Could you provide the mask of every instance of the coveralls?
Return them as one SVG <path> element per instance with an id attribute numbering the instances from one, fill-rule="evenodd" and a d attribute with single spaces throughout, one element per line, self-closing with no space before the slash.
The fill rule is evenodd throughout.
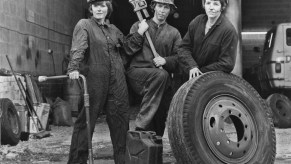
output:
<path id="1" fill-rule="evenodd" d="M 236 56 L 236 51 L 237 47 L 238 37 L 237 33 L 234 27 L 228 19 L 222 14 L 205 36 L 205 28 L 208 17 L 204 14 L 201 14 L 194 19 L 189 25 L 188 30 L 182 41 L 178 51 L 179 57 L 179 61 L 185 72 L 189 74 L 189 70 L 195 67 L 198 67 L 202 73 L 213 71 L 221 71 L 229 73 L 233 70 L 235 64 Z"/>
<path id="2" fill-rule="evenodd" d="M 163 69 L 156 68 L 153 62 L 154 57 L 149 44 L 147 40 L 146 42 L 144 36 L 142 42 L 138 44 L 143 46 L 138 47 L 137 51 L 132 57 L 129 69 L 128 69 L 126 74 L 131 88 L 138 94 L 143 96 L 141 104 L 141 109 L 137 116 L 135 123 L 137 127 L 144 130 L 148 130 L 155 131 L 157 135 L 163 136 L 167 114 L 171 100 L 173 94 L 171 90 L 171 81 L 172 77 L 169 75 L 177 70 L 178 60 L 177 52 L 178 46 L 181 40 L 181 36 L 178 30 L 165 22 L 160 25 L 156 24 L 152 19 L 147 22 L 149 26 L 148 31 L 158 54 L 166 60 L 166 63 L 163 67 Z M 130 33 L 135 33 L 138 28 L 138 21 L 131 28 Z M 162 96 L 165 94 L 167 96 Z M 167 92 L 167 95 L 164 93 Z"/>
<path id="3" fill-rule="evenodd" d="M 125 76 L 125 71 L 120 54 L 121 49 L 130 54 L 130 48 L 124 48 L 132 42 L 134 47 L 137 41 L 134 39 L 136 36 L 140 37 L 139 33 L 132 34 L 133 42 L 129 41 L 125 42 L 128 44 L 123 45 L 124 37 L 122 33 L 112 24 L 99 25 L 95 17 L 91 17 L 90 19 L 83 19 L 79 21 L 75 27 L 73 34 L 71 53 L 71 59 L 68 68 L 68 72 L 79 70 L 81 74 L 86 76 L 88 88 L 90 109 L 90 113 L 91 135 L 93 133 L 97 118 L 101 111 L 105 109 L 107 124 L 108 122 L 114 153 L 114 160 L 116 164 L 124 164 L 124 160 L 126 141 L 126 135 L 129 128 L 129 112 L 128 93 Z M 68 164 L 79 163 L 86 163 L 88 158 L 88 143 L 86 130 L 86 121 L 85 110 L 82 109 L 75 123 L 72 138 Z"/>

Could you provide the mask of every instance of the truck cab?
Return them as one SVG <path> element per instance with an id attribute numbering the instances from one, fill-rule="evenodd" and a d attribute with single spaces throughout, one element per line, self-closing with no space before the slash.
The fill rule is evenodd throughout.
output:
<path id="1" fill-rule="evenodd" d="M 260 84 L 261 91 L 279 90 L 284 89 L 291 90 L 291 23 L 283 23 L 274 27 L 268 31 L 266 36 L 263 53 L 260 59 L 260 65 L 258 71 L 258 76 Z"/>

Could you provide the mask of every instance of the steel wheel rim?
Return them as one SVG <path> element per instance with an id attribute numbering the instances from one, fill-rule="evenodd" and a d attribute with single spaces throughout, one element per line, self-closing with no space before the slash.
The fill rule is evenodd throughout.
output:
<path id="1" fill-rule="evenodd" d="M 223 162 L 228 163 L 247 163 L 254 155 L 257 148 L 258 142 L 258 130 L 256 124 L 253 120 L 253 116 L 249 114 L 247 107 L 239 99 L 229 95 L 219 95 L 210 100 L 205 109 L 203 115 L 202 126 L 203 124 L 203 132 L 207 143 L 209 147 L 213 153 L 217 158 Z M 237 141 L 234 141 L 227 136 L 230 134 L 226 134 L 227 127 L 225 122 L 227 118 L 230 118 L 235 128 L 237 136 Z"/>

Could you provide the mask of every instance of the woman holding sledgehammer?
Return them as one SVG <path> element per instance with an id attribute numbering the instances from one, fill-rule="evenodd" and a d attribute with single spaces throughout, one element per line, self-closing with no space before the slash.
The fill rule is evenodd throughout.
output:
<path id="1" fill-rule="evenodd" d="M 147 29 L 146 26 L 141 26 L 137 33 L 130 35 L 126 40 L 120 30 L 113 25 L 106 22 L 105 19 L 109 17 L 112 11 L 112 5 L 110 0 L 86 0 L 89 4 L 89 11 L 94 15 L 90 18 L 80 20 L 75 27 L 73 34 L 70 61 L 68 67 L 68 74 L 71 79 L 78 79 L 80 74 L 81 73 L 86 76 L 88 88 L 90 107 L 90 116 L 91 134 L 93 134 L 96 121 L 102 110 L 105 110 L 107 123 L 108 123 L 114 152 L 114 160 L 116 164 L 124 164 L 124 158 L 126 146 L 126 135 L 129 128 L 129 111 L 128 94 L 123 65 L 120 52 L 123 51 L 129 54 L 135 53 L 136 40 L 141 39 L 143 34 Z M 88 153 L 88 144 L 86 128 L 86 119 L 84 109 L 82 109 L 75 123 L 72 138 L 68 164 L 83 163 L 87 163 Z"/>

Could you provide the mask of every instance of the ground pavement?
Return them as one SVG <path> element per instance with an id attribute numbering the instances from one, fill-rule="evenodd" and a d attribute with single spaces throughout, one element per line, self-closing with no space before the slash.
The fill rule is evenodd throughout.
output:
<path id="1" fill-rule="evenodd" d="M 21 141 L 18 145 L 14 146 L 10 146 L 4 145 L 0 146 L 0 163 L 3 164 L 59 164 L 65 164 L 67 160 L 71 140 L 71 136 L 73 128 L 71 127 L 64 127 L 52 126 L 51 132 L 52 136 L 46 138 L 40 139 L 35 139 L 31 138 L 27 141 Z M 109 134 L 109 130 L 104 117 L 99 119 L 96 125 L 92 143 L 93 147 L 93 154 L 95 160 L 94 164 L 114 164 L 112 157 L 112 148 L 110 139 Z M 276 142 L 277 151 L 275 164 L 291 164 L 291 143 L 289 138 L 291 137 L 291 129 L 276 129 Z M 175 164 L 175 159 L 172 153 L 171 148 L 169 142 L 167 131 L 163 137 L 163 143 L 164 147 L 163 152 L 163 164 Z M 130 125 L 130 129 L 134 129 L 134 118 L 131 118 Z"/>

